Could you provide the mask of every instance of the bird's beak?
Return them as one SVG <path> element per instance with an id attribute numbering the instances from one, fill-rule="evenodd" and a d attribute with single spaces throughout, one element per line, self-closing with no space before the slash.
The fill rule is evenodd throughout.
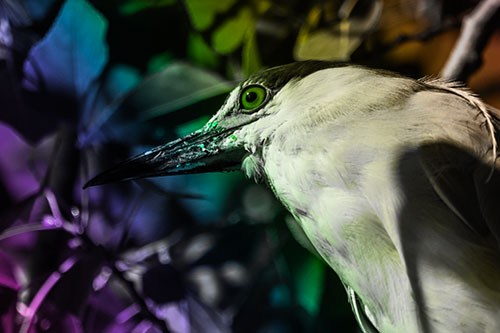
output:
<path id="1" fill-rule="evenodd" d="M 186 136 L 157 147 L 122 162 L 116 166 L 96 176 L 85 184 L 83 188 L 120 181 L 159 176 L 200 173 L 218 171 L 230 171 L 239 169 L 242 160 L 245 154 L 245 150 L 229 144 L 232 140 L 234 131 L 245 124 L 226 128 L 207 125 L 202 129 Z"/>

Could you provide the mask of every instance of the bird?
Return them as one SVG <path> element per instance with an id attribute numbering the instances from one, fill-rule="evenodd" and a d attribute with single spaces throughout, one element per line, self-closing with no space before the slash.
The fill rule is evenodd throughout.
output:
<path id="1" fill-rule="evenodd" d="M 278 66 L 254 73 L 232 90 L 218 112 L 199 130 L 126 160 L 90 180 L 84 187 L 140 178 L 207 172 L 242 170 L 249 178 L 265 183 L 294 218 L 291 229 L 298 241 L 323 259 L 338 275 L 345 287 L 359 326 L 363 332 L 500 332 L 500 170 L 497 158 L 497 146 L 500 111 L 486 104 L 461 84 L 436 78 L 413 79 L 390 71 L 369 68 L 357 64 L 309 60 Z"/>

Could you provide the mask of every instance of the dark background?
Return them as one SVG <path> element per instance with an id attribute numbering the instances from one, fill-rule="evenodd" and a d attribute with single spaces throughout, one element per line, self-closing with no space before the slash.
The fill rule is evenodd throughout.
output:
<path id="1" fill-rule="evenodd" d="M 112 0 L 0 0 L 0 323 L 2 332 L 161 332 L 358 332 L 344 289 L 334 272 L 295 241 L 286 227 L 291 218 L 265 186 L 248 180 L 239 172 L 162 178 L 108 185 L 82 190 L 83 182 L 122 159 L 200 128 L 221 105 L 226 95 L 238 82 L 257 70 L 298 60 L 313 59 L 349 61 L 396 71 L 417 78 L 428 75 L 438 76 L 454 51 L 470 55 L 449 77 L 463 81 L 490 104 L 500 106 L 500 35 L 497 30 L 498 15 L 475 23 L 479 34 L 477 43 L 468 44 L 465 49 L 454 49 L 463 20 L 485 1 L 393 0 L 299 1 L 183 0 Z"/>

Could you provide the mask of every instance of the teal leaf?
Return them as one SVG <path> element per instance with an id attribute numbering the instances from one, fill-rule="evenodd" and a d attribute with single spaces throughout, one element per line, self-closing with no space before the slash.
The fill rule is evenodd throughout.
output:
<path id="1" fill-rule="evenodd" d="M 30 90 L 43 90 L 53 94 L 63 94 L 78 98 L 82 98 L 89 86 L 101 73 L 108 59 L 108 51 L 105 39 L 108 24 L 104 17 L 98 12 L 85 0 L 68 0 L 63 6 L 52 27 L 41 41 L 32 48 L 24 65 L 24 87 Z"/>
<path id="2" fill-rule="evenodd" d="M 144 120 L 154 119 L 217 95 L 229 92 L 234 86 L 214 73 L 213 73 L 182 62 L 176 62 L 165 68 L 165 70 L 144 80 L 140 88 L 128 97 L 125 103 L 133 104 L 137 110 L 141 110 L 139 115 L 139 119 Z"/>
<path id="3" fill-rule="evenodd" d="M 51 7 L 55 4 L 56 0 L 23 0 L 22 3 L 24 11 L 33 20 L 40 20 L 44 19 Z"/>
<path id="4" fill-rule="evenodd" d="M 164 143 L 167 138 L 173 138 L 177 126 L 214 113 L 219 108 L 228 92 L 233 88 L 233 84 L 210 72 L 183 62 L 174 62 L 169 65 L 161 72 L 148 76 L 137 88 L 126 95 L 112 116 L 106 119 L 103 127 L 91 127 L 95 130 L 105 133 L 108 139 L 113 141 L 132 144 L 155 145 Z"/>

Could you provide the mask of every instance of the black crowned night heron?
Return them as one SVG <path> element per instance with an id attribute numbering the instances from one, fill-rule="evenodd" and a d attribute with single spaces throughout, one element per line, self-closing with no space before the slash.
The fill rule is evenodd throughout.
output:
<path id="1" fill-rule="evenodd" d="M 415 80 L 392 73 L 353 65 L 308 61 L 272 68 L 253 75 L 233 90 L 217 114 L 200 130 L 130 159 L 91 180 L 87 186 L 134 178 L 241 169 L 250 177 L 265 181 L 297 221 L 292 228 L 303 243 L 322 257 L 340 277 L 347 289 L 356 316 L 364 331 L 398 332 L 500 332 L 500 173 L 496 158 L 496 130 L 499 113 L 457 85 L 437 80 Z"/>

